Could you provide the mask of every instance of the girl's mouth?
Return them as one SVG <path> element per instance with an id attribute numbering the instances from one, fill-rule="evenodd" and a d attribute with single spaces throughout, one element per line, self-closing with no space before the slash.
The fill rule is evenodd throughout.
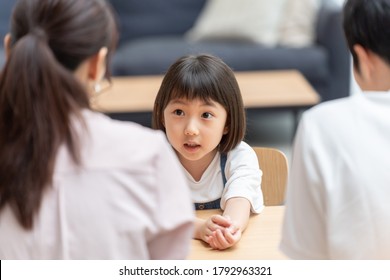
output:
<path id="1" fill-rule="evenodd" d="M 195 152 L 199 150 L 201 146 L 199 144 L 189 143 L 185 143 L 184 146 L 185 150 L 189 152 Z"/>

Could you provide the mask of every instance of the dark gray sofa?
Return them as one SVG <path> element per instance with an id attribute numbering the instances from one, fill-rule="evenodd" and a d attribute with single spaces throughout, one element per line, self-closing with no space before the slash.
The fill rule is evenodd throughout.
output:
<path id="1" fill-rule="evenodd" d="M 231 67 L 236 71 L 290 69 L 296 69 L 300 71 L 320 94 L 322 101 L 343 97 L 349 95 L 350 69 L 350 59 L 343 35 L 341 23 L 341 11 L 324 5 L 320 11 L 317 19 L 316 34 L 316 41 L 313 46 L 302 48 L 291 48 L 281 47 L 269 48 L 249 43 L 235 42 L 203 42 L 191 43 L 185 40 L 184 33 L 192 27 L 206 0 L 125 0 L 110 0 L 118 15 L 121 34 L 120 41 L 117 52 L 113 59 L 112 70 L 113 74 L 118 76 L 133 75 L 145 75 L 164 74 L 170 64 L 181 55 L 192 53 L 209 53 L 219 56 Z"/>
<path id="2" fill-rule="evenodd" d="M 1 69 L 5 62 L 5 55 L 3 46 L 4 36 L 8 33 L 9 29 L 9 22 L 10 16 L 15 0 L 1 0 L 0 3 L 0 69 Z"/>

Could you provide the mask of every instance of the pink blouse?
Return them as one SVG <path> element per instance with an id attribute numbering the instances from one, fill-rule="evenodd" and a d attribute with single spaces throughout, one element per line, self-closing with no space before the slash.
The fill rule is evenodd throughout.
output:
<path id="1" fill-rule="evenodd" d="M 83 114 L 87 125 L 87 129 L 77 125 L 81 138 L 82 165 L 78 167 L 73 164 L 65 147 L 61 147 L 57 159 L 53 183 L 44 196 L 40 210 L 35 219 L 33 230 L 27 231 L 22 228 L 7 205 L 0 213 L 0 259 L 182 259 L 187 256 L 192 235 L 193 207 L 188 186 L 175 155 L 162 133 L 128 122 L 115 121 L 101 114 L 85 110 Z"/>

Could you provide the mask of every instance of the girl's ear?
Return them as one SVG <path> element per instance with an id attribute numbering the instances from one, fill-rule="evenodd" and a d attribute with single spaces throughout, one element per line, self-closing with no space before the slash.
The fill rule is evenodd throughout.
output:
<path id="1" fill-rule="evenodd" d="M 102 80 L 105 74 L 106 70 L 106 59 L 108 51 L 107 47 L 104 47 L 99 50 L 99 52 L 90 58 L 88 72 L 88 78 L 91 80 L 96 81 L 98 82 Z"/>
<path id="2" fill-rule="evenodd" d="M 223 135 L 226 135 L 229 131 L 228 125 L 227 127 L 226 125 L 223 131 Z"/>
<path id="3" fill-rule="evenodd" d="M 5 53 L 7 60 L 10 54 L 11 48 L 10 43 L 11 45 L 11 37 L 10 33 L 7 33 L 5 36 L 3 41 Z"/>

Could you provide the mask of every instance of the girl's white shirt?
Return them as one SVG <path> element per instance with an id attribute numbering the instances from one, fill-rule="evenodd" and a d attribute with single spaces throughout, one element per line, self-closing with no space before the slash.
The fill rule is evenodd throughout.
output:
<path id="1" fill-rule="evenodd" d="M 241 142 L 231 151 L 227 155 L 227 159 L 225 167 L 225 174 L 227 182 L 224 188 L 220 160 L 221 155 L 218 151 L 199 181 L 195 181 L 189 172 L 182 166 L 192 193 L 192 198 L 194 203 L 202 203 L 212 201 L 221 198 L 221 209 L 225 209 L 227 199 L 235 197 L 242 197 L 248 199 L 251 205 L 251 211 L 254 213 L 259 213 L 264 209 L 263 196 L 261 190 L 261 184 L 262 172 L 259 166 L 256 154 L 252 148 L 246 142 Z"/>

